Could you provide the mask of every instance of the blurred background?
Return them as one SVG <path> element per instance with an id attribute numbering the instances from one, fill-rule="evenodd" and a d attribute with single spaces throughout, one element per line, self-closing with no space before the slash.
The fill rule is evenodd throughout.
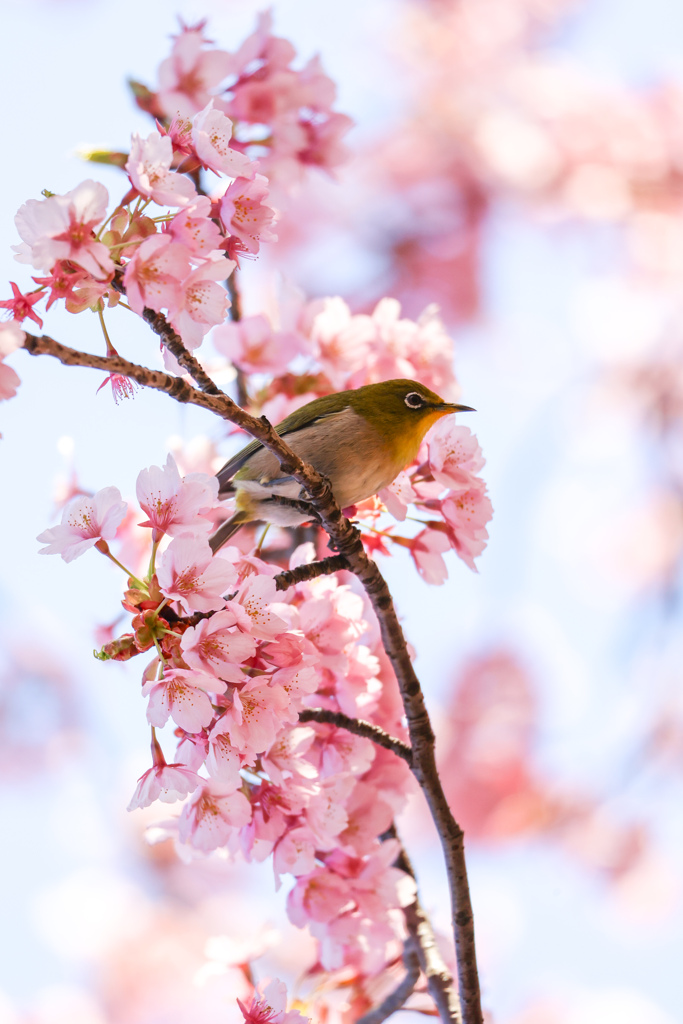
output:
<path id="1" fill-rule="evenodd" d="M 449 581 L 429 587 L 400 555 L 380 561 L 392 587 L 435 718 L 448 794 L 467 837 L 485 1009 L 500 1024 L 669 1024 L 680 1019 L 683 748 L 681 553 L 683 546 L 683 64 L 683 7 L 672 0 L 347 0 L 343 5 L 278 0 L 274 30 L 294 43 L 303 62 L 317 52 L 339 89 L 337 109 L 353 116 L 352 159 L 333 180 L 314 176 L 283 212 L 279 243 L 243 274 L 245 310 L 256 314 L 276 275 L 310 296 L 343 295 L 355 312 L 369 311 L 384 294 L 398 298 L 411 318 L 436 301 L 453 337 L 463 400 L 479 410 L 471 424 L 483 448 L 495 519 L 476 575 L 449 554 Z M 0 406 L 2 478 L 0 588 L 0 819 L 5 823 L 0 880 L 0 1021 L 4 1024 L 148 1024 L 235 1020 L 240 957 L 254 956 L 256 975 L 296 979 L 315 957 L 312 943 L 288 924 L 268 865 L 181 864 L 168 844 L 148 847 L 142 831 L 161 814 L 124 811 L 149 755 L 138 667 L 94 662 L 97 629 L 119 615 L 120 579 L 94 553 L 71 565 L 39 557 L 35 536 L 55 520 L 56 503 L 75 478 L 90 491 L 112 484 L 131 497 L 139 470 L 201 435 L 221 440 L 208 416 L 145 393 L 116 407 L 95 373 L 17 354 L 9 360 L 23 379 L 18 398 Z M 28 287 L 27 271 L 12 260 L 15 211 L 44 188 L 61 194 L 92 175 L 119 197 L 124 180 L 116 170 L 84 165 L 75 150 L 86 143 L 127 150 L 131 131 L 150 131 L 150 122 L 129 99 L 127 76 L 153 84 L 180 14 L 188 24 L 208 16 L 207 34 L 232 51 L 252 29 L 259 5 L 250 0 L 23 2 L 3 5 L 0 58 L 5 140 L 1 174 L 2 279 Z M 441 863 L 418 805 L 400 823 L 428 907 L 441 930 L 449 928 Z M 95 316 L 72 317 L 54 308 L 44 330 L 65 343 L 95 350 L 100 342 Z M 112 338 L 121 354 L 158 365 L 156 346 L 142 324 Z"/>

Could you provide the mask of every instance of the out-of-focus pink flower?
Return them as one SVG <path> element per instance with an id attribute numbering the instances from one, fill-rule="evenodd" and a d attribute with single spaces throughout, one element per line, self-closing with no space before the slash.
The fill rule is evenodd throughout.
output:
<path id="1" fill-rule="evenodd" d="M 153 131 L 144 141 L 137 132 L 132 135 L 130 155 L 125 168 L 134 187 L 141 195 L 152 200 L 162 206 L 181 207 L 196 199 L 197 195 L 195 187 L 191 180 L 184 175 L 170 170 L 173 158 L 173 147 L 171 138 Z"/>
<path id="2" fill-rule="evenodd" d="M 134 794 L 127 809 L 131 811 L 135 809 L 147 807 L 157 800 L 167 803 L 171 803 L 183 798 L 193 792 L 204 781 L 194 771 L 182 764 L 164 764 L 153 766 L 140 777 Z"/>
<path id="3" fill-rule="evenodd" d="M 208 693 L 221 694 L 226 688 L 226 684 L 215 677 L 199 672 L 167 668 L 161 680 L 152 679 L 145 682 L 142 689 L 143 696 L 149 696 L 147 719 L 152 726 L 159 727 L 165 725 L 169 717 L 179 726 L 189 732 L 197 732 L 211 724 L 214 712 Z"/>
<path id="4" fill-rule="evenodd" d="M 226 845 L 239 829 L 248 824 L 251 818 L 251 805 L 242 792 L 222 783 L 214 782 L 207 782 L 184 807 L 179 820 L 179 835 L 181 840 L 204 852 L 208 852 Z"/>
<path id="5" fill-rule="evenodd" d="M 191 535 L 180 535 L 175 538 L 159 559 L 157 574 L 160 588 L 164 596 L 177 600 L 188 613 L 195 611 L 208 612 L 222 608 L 225 603 L 222 594 L 234 587 L 238 576 L 233 565 L 224 558 L 214 558 L 208 541 Z"/>
<path id="6" fill-rule="evenodd" d="M 223 323 L 231 303 L 227 291 L 216 282 L 228 279 L 236 267 L 236 263 L 221 256 L 217 259 L 206 261 L 187 276 L 176 290 L 174 301 L 169 305 L 168 320 L 181 336 L 186 346 L 191 349 L 196 348 L 211 327 Z"/>
<path id="7" fill-rule="evenodd" d="M 0 308 L 11 309 L 14 321 L 22 322 L 27 317 L 35 322 L 42 329 L 43 322 L 33 309 L 34 304 L 41 300 L 44 296 L 42 289 L 25 295 L 20 290 L 14 282 L 10 282 L 13 293 L 13 299 L 0 301 Z"/>
<path id="8" fill-rule="evenodd" d="M 159 90 L 156 97 L 161 109 L 169 118 L 179 114 L 184 117 L 191 117 L 199 110 L 205 107 L 211 98 L 211 94 L 232 71 L 234 62 L 230 54 L 222 50 L 202 48 L 208 41 L 204 36 L 205 21 L 193 26 L 183 26 L 174 41 L 171 55 L 159 65 Z"/>
<path id="9" fill-rule="evenodd" d="M 256 174 L 252 180 L 239 176 L 227 189 L 220 202 L 220 217 L 226 231 L 239 240 L 243 250 L 255 255 L 259 252 L 260 242 L 277 242 L 277 235 L 270 229 L 276 217 L 276 211 L 264 203 L 269 193 L 268 180 L 264 175 Z"/>
<path id="10" fill-rule="evenodd" d="M 298 336 L 285 332 L 275 332 L 265 316 L 259 315 L 245 318 L 235 323 L 226 323 L 220 326 L 214 331 L 212 337 L 215 347 L 238 367 L 248 373 L 261 373 L 280 374 L 285 370 L 291 360 L 303 350 L 303 342 Z"/>
<path id="11" fill-rule="evenodd" d="M 26 333 L 18 325 L 14 320 L 8 321 L 0 321 L 0 360 L 1 360 L 23 346 L 26 339 Z"/>
<path id="12" fill-rule="evenodd" d="M 14 248 L 18 262 L 29 263 L 37 269 L 51 271 L 57 261 L 68 260 L 76 264 L 97 280 L 108 280 L 114 272 L 114 265 L 107 247 L 95 239 L 94 228 L 105 219 L 109 193 L 103 185 L 92 180 L 86 180 L 64 195 L 54 195 L 42 200 L 28 200 L 18 211 L 15 222 L 23 243 Z"/>
<path id="13" fill-rule="evenodd" d="M 209 532 L 212 524 L 207 516 L 218 500 L 218 482 L 216 478 L 203 474 L 189 474 L 182 479 L 173 457 L 169 454 L 164 468 L 153 466 L 141 471 L 137 478 L 136 491 L 138 502 L 149 519 L 140 525 L 153 528 L 155 541 L 164 533 L 174 536 L 191 530 L 195 535 L 198 530 Z"/>
<path id="14" fill-rule="evenodd" d="M 417 569 L 426 582 L 436 585 L 441 585 L 448 577 L 448 571 L 442 555 L 450 549 L 451 545 L 447 536 L 442 531 L 426 528 L 410 541 L 409 547 Z"/>
<path id="15" fill-rule="evenodd" d="M 168 309 L 181 306 L 183 301 L 182 284 L 191 273 L 190 252 L 185 246 L 174 242 L 170 234 L 159 234 L 145 240 L 127 264 L 124 275 L 124 282 L 129 303 L 135 312 L 142 316 L 145 305 L 159 313 L 164 308 Z"/>
<path id="16" fill-rule="evenodd" d="M 0 401 L 7 400 L 14 397 L 21 382 L 20 378 L 13 368 L 0 361 Z"/>
<path id="17" fill-rule="evenodd" d="M 277 978 L 267 983 L 260 983 L 256 990 L 251 1002 L 248 1006 L 239 999 L 236 1000 L 244 1017 L 246 1024 L 306 1024 L 310 1019 L 294 1010 L 287 1012 L 286 1007 L 287 992 L 284 983 Z"/>
<path id="18" fill-rule="evenodd" d="M 316 868 L 316 858 L 317 838 L 313 831 L 307 826 L 300 826 L 289 830 L 284 834 L 275 847 L 273 853 L 273 865 L 277 880 L 281 874 L 290 874 L 297 876 L 308 874 Z"/>
<path id="19" fill-rule="evenodd" d="M 126 515 L 127 503 L 121 500 L 121 494 L 116 487 L 106 487 L 97 492 L 94 496 L 80 496 L 63 509 L 61 524 L 44 531 L 36 539 L 48 545 L 39 552 L 46 554 L 60 553 L 65 562 L 69 562 L 78 557 L 91 547 L 101 538 L 109 540 L 114 538 L 118 527 Z"/>
<path id="20" fill-rule="evenodd" d="M 229 143 L 232 136 L 232 121 L 223 113 L 215 108 L 212 99 L 204 109 L 195 115 L 192 124 L 191 136 L 197 158 L 204 167 L 234 178 L 252 178 L 254 174 L 254 165 L 246 155 L 231 147 Z"/>

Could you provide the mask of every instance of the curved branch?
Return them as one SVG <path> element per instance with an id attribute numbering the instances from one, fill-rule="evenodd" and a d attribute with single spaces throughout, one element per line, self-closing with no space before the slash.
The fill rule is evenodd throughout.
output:
<path id="1" fill-rule="evenodd" d="M 328 575 L 341 570 L 349 570 L 349 565 L 344 555 L 334 555 L 326 558 L 301 565 L 292 570 L 285 570 L 277 574 L 274 578 L 277 590 L 285 590 L 298 583 L 310 581 L 323 575 Z"/>
<path id="2" fill-rule="evenodd" d="M 352 718 L 342 713 L 324 709 L 308 708 L 299 712 L 299 722 L 306 722 L 313 721 L 342 728 L 356 735 L 366 738 L 392 752 L 404 760 L 412 767 L 412 752 L 409 746 L 402 741 L 393 737 L 378 726 L 364 720 Z"/>

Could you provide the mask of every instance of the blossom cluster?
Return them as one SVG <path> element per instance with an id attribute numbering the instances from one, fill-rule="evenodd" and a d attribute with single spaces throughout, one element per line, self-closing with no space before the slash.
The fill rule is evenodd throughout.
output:
<path id="1" fill-rule="evenodd" d="M 132 531 L 149 530 L 149 568 L 143 578 L 130 574 L 123 604 L 132 615 L 132 631 L 107 643 L 100 656 L 124 661 L 149 650 L 155 655 L 144 670 L 142 690 L 152 731 L 152 766 L 140 778 L 129 809 L 185 800 L 180 815 L 166 826 L 181 844 L 205 854 L 220 848 L 258 862 L 272 856 L 276 880 L 287 874 L 296 879 L 288 898 L 288 912 L 296 925 L 308 924 L 321 944 L 321 962 L 329 970 L 351 965 L 369 974 L 381 969 L 403 935 L 401 908 L 414 897 L 413 881 L 393 866 L 398 844 L 379 840 L 404 804 L 411 776 L 394 754 L 331 724 L 298 722 L 303 708 L 316 707 L 369 719 L 399 737 L 405 734 L 396 683 L 385 661 L 366 599 L 335 576 L 325 576 L 278 593 L 274 577 L 278 568 L 232 547 L 213 556 L 207 540 L 217 506 L 217 478 L 197 473 L 181 476 L 171 455 L 165 467 L 149 467 L 138 475 L 137 499 L 146 520 L 135 526 L 116 487 L 105 488 L 92 497 L 79 496 L 65 508 L 61 524 L 39 535 L 47 553 L 60 553 L 68 562 L 93 546 L 116 562 L 108 543 Z M 177 743 L 174 759 L 168 763 L 156 732 L 171 723 Z M 293 552 L 292 567 L 315 557 L 310 542 Z"/>
<path id="2" fill-rule="evenodd" d="M 352 125 L 351 118 L 332 110 L 337 88 L 324 72 L 318 57 L 314 57 L 299 71 L 291 66 L 297 54 L 289 41 L 272 35 L 272 14 L 265 12 L 259 15 L 256 31 L 233 53 L 215 48 L 204 34 L 205 23 L 183 27 L 174 40 L 170 56 L 160 64 L 158 88 L 155 92 L 138 87 L 135 95 L 140 106 L 161 120 L 188 119 L 212 102 L 216 110 L 228 116 L 235 124 L 234 147 L 257 158 L 265 174 L 286 189 L 299 182 L 307 165 L 330 171 L 346 159 L 346 152 L 341 140 Z"/>

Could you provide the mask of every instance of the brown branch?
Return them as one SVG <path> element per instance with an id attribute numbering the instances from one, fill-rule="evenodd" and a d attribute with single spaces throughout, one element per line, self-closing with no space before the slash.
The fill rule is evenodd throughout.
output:
<path id="1" fill-rule="evenodd" d="M 238 286 L 237 279 L 237 270 L 236 268 L 227 280 L 227 289 L 230 297 L 231 303 L 229 312 L 232 322 L 236 323 L 242 320 L 242 312 L 241 297 Z M 244 371 L 239 367 L 235 365 L 238 403 L 241 407 L 247 407 L 250 403 L 250 399 L 247 384 L 247 377 Z"/>
<path id="2" fill-rule="evenodd" d="M 410 938 L 404 946 L 403 960 L 407 973 L 395 990 L 386 997 L 381 1004 L 358 1018 L 355 1024 L 380 1024 L 392 1014 L 401 1008 L 412 993 L 419 979 L 420 973 L 420 961 L 413 942 Z"/>
<path id="3" fill-rule="evenodd" d="M 301 565 L 292 570 L 285 570 L 279 573 L 274 577 L 277 590 L 285 590 L 298 583 L 310 581 L 323 575 L 328 575 L 341 570 L 348 570 L 349 566 L 344 555 L 333 555 L 326 558 Z"/>
<path id="4" fill-rule="evenodd" d="M 392 752 L 412 766 L 412 751 L 408 745 L 392 736 L 379 727 L 367 721 L 353 718 L 342 713 L 324 709 L 308 708 L 301 711 L 299 715 L 299 722 L 305 722 L 314 721 L 342 728 L 356 735 L 366 738 Z"/>
<path id="5" fill-rule="evenodd" d="M 352 572 L 359 578 L 377 615 L 384 647 L 395 671 L 406 714 L 412 752 L 412 770 L 426 798 L 442 844 L 448 877 L 464 1024 L 483 1024 L 476 959 L 473 916 L 466 869 L 463 832 L 453 817 L 437 772 L 434 745 L 435 740 L 420 684 L 409 656 L 406 643 L 388 587 L 376 565 L 366 554 L 358 531 L 341 513 L 328 482 L 312 467 L 296 456 L 264 417 L 258 419 L 249 415 L 227 396 L 208 394 L 193 388 L 182 379 L 138 366 L 118 357 L 100 357 L 70 349 L 49 338 L 27 335 L 25 346 L 32 354 L 51 354 L 67 364 L 88 366 L 125 375 L 141 384 L 163 390 L 180 401 L 196 404 L 242 427 L 275 455 L 284 475 L 292 476 L 301 484 L 327 532 L 337 553 L 345 557 Z"/>
<path id="6" fill-rule="evenodd" d="M 460 1024 L 462 1017 L 459 999 L 454 987 L 452 976 L 441 955 L 429 918 L 420 902 L 415 872 L 411 862 L 402 844 L 400 852 L 395 862 L 396 866 L 412 877 L 416 884 L 416 893 L 413 902 L 404 908 L 407 931 L 413 940 L 421 968 L 426 980 L 429 992 L 436 1005 L 442 1020 L 448 1020 Z M 390 838 L 398 838 L 395 825 L 393 824 L 384 836 Z"/>

